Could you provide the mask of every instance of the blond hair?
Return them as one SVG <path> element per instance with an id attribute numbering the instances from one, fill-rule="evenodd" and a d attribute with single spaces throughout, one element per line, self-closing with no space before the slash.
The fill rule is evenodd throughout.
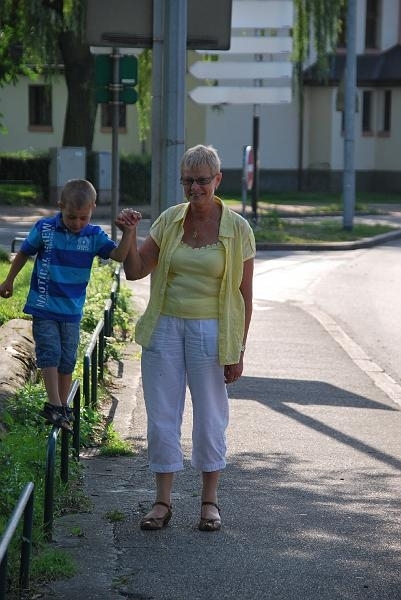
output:
<path id="1" fill-rule="evenodd" d="M 196 169 L 200 167 L 207 166 L 211 169 L 211 174 L 216 175 L 221 171 L 221 161 L 216 149 L 210 145 L 206 146 L 201 144 L 195 146 L 186 150 L 181 160 L 181 174 L 184 169 Z"/>
<path id="2" fill-rule="evenodd" d="M 65 183 L 62 190 L 60 199 L 58 204 L 60 208 L 64 208 L 67 204 L 77 209 L 79 209 L 89 204 L 95 206 L 97 194 L 95 188 L 89 181 L 82 179 L 71 179 Z"/>

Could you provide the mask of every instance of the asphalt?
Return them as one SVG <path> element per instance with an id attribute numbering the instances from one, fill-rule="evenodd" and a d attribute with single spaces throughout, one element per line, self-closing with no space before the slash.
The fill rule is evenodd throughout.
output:
<path id="1" fill-rule="evenodd" d="M 244 376 L 230 387 L 230 423 L 228 433 L 228 466 L 222 477 L 219 497 L 224 525 L 219 533 L 202 533 L 195 528 L 200 514 L 200 476 L 190 468 L 191 409 L 188 401 L 183 426 L 185 470 L 176 477 L 173 501 L 173 517 L 168 527 L 159 532 L 142 532 L 137 525 L 140 518 L 150 508 L 153 498 L 153 476 L 148 472 L 146 452 L 146 422 L 140 378 L 139 347 L 130 342 L 121 361 L 114 365 L 113 399 L 105 409 L 123 438 L 132 442 L 136 453 L 130 457 L 101 458 L 95 449 L 81 451 L 84 490 L 92 504 L 90 511 L 56 518 L 52 546 L 70 553 L 78 568 L 74 577 L 51 582 L 35 593 L 47 600 L 121 600 L 125 598 L 141 600 L 268 600 L 401 599 L 401 388 L 389 385 L 384 373 L 370 373 L 353 344 L 327 317 L 312 307 L 297 304 L 259 301 L 255 307 L 246 350 Z M 149 277 L 142 281 L 125 283 L 132 289 L 133 302 L 139 314 L 144 309 L 149 293 Z M 148 222 L 143 220 L 141 235 L 145 234 Z M 398 226 L 397 215 L 392 220 Z"/>

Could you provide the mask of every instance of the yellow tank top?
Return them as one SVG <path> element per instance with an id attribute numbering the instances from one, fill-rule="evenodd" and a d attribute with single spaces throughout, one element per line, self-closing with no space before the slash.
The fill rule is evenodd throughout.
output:
<path id="1" fill-rule="evenodd" d="M 221 242 L 199 248 L 193 248 L 181 242 L 173 253 L 168 274 L 165 298 L 161 314 L 182 318 L 207 319 L 218 318 L 219 306 L 219 295 L 225 264 L 225 251 Z"/>

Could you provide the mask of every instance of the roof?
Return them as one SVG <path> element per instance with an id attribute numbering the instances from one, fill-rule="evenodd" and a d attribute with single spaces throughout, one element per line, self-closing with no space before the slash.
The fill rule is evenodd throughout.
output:
<path id="1" fill-rule="evenodd" d="M 357 86 L 370 86 L 383 87 L 387 86 L 396 87 L 401 87 L 401 45 L 398 44 L 383 52 L 363 54 L 357 56 Z M 345 65 L 346 55 L 345 54 L 335 54 L 330 60 L 329 72 L 326 80 L 329 85 L 337 85 L 343 76 Z M 318 74 L 316 62 L 304 71 L 304 85 L 322 85 L 323 79 Z"/>

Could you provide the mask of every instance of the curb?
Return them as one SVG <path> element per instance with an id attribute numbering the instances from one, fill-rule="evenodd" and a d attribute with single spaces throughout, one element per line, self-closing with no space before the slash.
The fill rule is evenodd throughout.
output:
<path id="1" fill-rule="evenodd" d="M 256 250 L 299 250 L 320 251 L 324 250 L 337 251 L 352 250 L 368 248 L 385 243 L 392 240 L 401 238 L 401 229 L 397 229 L 394 231 L 382 234 L 368 238 L 364 238 L 359 240 L 339 242 L 305 243 L 283 243 L 261 242 L 256 242 Z"/>

